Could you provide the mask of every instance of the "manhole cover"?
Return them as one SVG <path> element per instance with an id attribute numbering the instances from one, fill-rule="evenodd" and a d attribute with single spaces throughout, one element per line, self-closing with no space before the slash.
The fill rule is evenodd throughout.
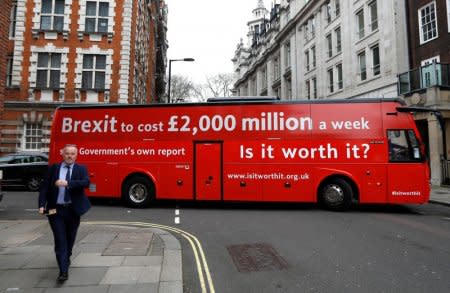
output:
<path id="1" fill-rule="evenodd" d="M 273 247 L 267 244 L 263 243 L 257 243 L 253 244 L 231 245 L 226 247 L 235 265 L 239 272 L 254 272 L 263 271 L 282 270 L 288 268 L 288 264 L 276 251 Z"/>

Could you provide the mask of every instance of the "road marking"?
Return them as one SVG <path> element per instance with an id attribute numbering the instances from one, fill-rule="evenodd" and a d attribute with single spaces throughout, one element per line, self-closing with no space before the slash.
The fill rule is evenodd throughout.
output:
<path id="1" fill-rule="evenodd" d="M 175 216 L 174 220 L 175 224 L 180 224 L 180 212 L 178 208 L 176 208 L 175 211 Z"/>
<path id="2" fill-rule="evenodd" d="M 158 228 L 163 230 L 175 232 L 185 238 L 189 243 L 191 245 L 196 263 L 199 280 L 202 291 L 202 293 L 208 293 L 204 276 L 205 273 L 210 293 L 215 293 L 214 286 L 206 259 L 202 246 L 199 240 L 193 235 L 185 231 L 178 228 L 174 227 L 151 223 L 139 222 L 129 222 L 107 221 L 90 221 L 88 222 L 82 222 L 83 224 L 98 225 L 127 225 L 145 227 L 149 227 Z"/>

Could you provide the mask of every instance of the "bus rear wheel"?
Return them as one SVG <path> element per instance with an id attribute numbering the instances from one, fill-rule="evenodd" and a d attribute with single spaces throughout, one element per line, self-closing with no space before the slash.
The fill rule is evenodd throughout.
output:
<path id="1" fill-rule="evenodd" d="M 153 184 L 150 180 L 143 176 L 135 176 L 130 178 L 129 178 L 123 186 L 122 193 L 122 197 L 126 205 L 132 207 L 139 208 L 143 208 L 149 206 L 152 201 L 154 200 L 155 196 L 155 189 Z"/>
<path id="2" fill-rule="evenodd" d="M 320 202 L 328 209 L 338 211 L 343 211 L 349 209 L 352 202 L 353 196 L 353 190 L 350 184 L 345 180 L 341 178 L 334 178 L 325 182 L 321 187 L 319 197 Z"/>

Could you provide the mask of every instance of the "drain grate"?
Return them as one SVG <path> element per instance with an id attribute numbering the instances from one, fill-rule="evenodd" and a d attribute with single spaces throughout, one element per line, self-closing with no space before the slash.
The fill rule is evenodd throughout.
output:
<path id="1" fill-rule="evenodd" d="M 288 268 L 288 264 L 276 251 L 271 245 L 263 243 L 257 243 L 253 244 L 231 245 L 226 247 L 235 265 L 239 272 L 252 272 L 265 271 L 282 270 Z"/>

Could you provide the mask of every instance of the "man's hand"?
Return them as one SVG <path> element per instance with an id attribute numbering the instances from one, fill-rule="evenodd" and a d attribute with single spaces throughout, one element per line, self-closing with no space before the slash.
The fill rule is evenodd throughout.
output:
<path id="1" fill-rule="evenodd" d="M 44 212 L 44 207 L 40 207 L 39 210 L 39 214 L 42 214 L 43 216 Z"/>
<path id="2" fill-rule="evenodd" d="M 68 186 L 68 182 L 67 181 L 63 179 L 60 179 L 56 181 L 55 184 L 56 187 L 66 187 Z"/>

